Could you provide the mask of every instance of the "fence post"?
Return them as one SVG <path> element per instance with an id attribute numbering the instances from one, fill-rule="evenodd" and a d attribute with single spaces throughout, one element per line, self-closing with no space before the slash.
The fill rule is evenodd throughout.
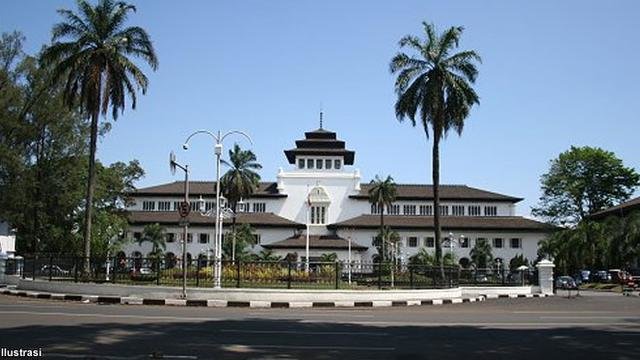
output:
<path id="1" fill-rule="evenodd" d="M 240 275 L 241 277 L 241 259 L 238 259 L 236 263 L 236 287 L 239 288 L 240 288 L 241 282 Z"/>
<path id="2" fill-rule="evenodd" d="M 200 273 L 201 266 L 201 262 L 199 258 L 197 261 L 196 272 L 196 287 L 199 287 Z"/>
<path id="3" fill-rule="evenodd" d="M 78 281 L 78 265 L 77 256 L 75 256 L 73 257 L 74 265 L 74 282 L 77 283 Z"/>
<path id="4" fill-rule="evenodd" d="M 156 285 L 160 286 L 160 257 L 156 257 L 155 261 L 156 279 Z"/>
<path id="5" fill-rule="evenodd" d="M 53 257 L 51 254 L 49 257 L 49 267 L 48 271 L 49 281 L 52 281 L 52 273 Z"/>
<path id="6" fill-rule="evenodd" d="M 413 289 L 414 289 L 414 280 L 413 267 L 410 265 L 408 265 L 410 282 L 410 288 Z"/>
<path id="7" fill-rule="evenodd" d="M 378 289 L 381 289 L 382 287 L 382 260 L 378 262 Z"/>
<path id="8" fill-rule="evenodd" d="M 339 276 L 340 269 L 340 265 L 338 261 L 336 259 L 334 267 L 335 271 L 335 288 L 336 290 L 339 289 L 339 284 L 340 274 Z"/>
<path id="9" fill-rule="evenodd" d="M 36 276 L 36 269 L 37 255 L 34 255 L 32 263 L 32 279 L 35 280 Z"/>
<path id="10" fill-rule="evenodd" d="M 291 284 L 292 276 L 291 274 L 292 270 L 292 265 L 290 260 L 287 260 L 288 268 L 287 286 L 287 289 L 291 289 Z"/>

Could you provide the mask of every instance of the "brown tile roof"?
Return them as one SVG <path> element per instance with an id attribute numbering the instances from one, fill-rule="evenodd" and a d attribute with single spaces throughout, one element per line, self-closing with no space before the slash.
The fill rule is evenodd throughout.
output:
<path id="1" fill-rule="evenodd" d="M 476 201 L 504 201 L 516 203 L 524 199 L 514 197 L 471 187 L 464 185 L 440 185 L 440 200 L 447 200 Z M 396 184 L 397 193 L 396 200 L 428 200 L 433 199 L 433 186 L 421 184 Z M 361 184 L 361 190 L 359 194 L 350 196 L 351 198 L 364 199 L 368 199 L 368 191 L 372 185 L 368 184 Z"/>
<path id="2" fill-rule="evenodd" d="M 622 203 L 616 206 L 614 206 L 591 215 L 591 218 L 595 219 L 599 219 L 604 218 L 608 216 L 625 216 L 631 211 L 640 209 L 640 197 L 638 197 Z"/>
<path id="3" fill-rule="evenodd" d="M 334 235 L 309 235 L 309 249 L 348 249 L 348 240 Z M 306 248 L 306 234 L 299 234 L 283 240 L 268 244 L 262 245 L 263 247 L 272 249 L 285 248 L 291 248 L 302 249 Z M 354 241 L 353 240 L 351 246 L 352 250 L 365 250 L 368 248 L 359 244 Z"/>
<path id="4" fill-rule="evenodd" d="M 257 213 L 249 212 L 247 213 L 238 213 L 236 220 L 238 224 L 249 224 L 253 226 L 272 227 L 300 228 L 305 228 L 305 225 L 287 219 L 271 213 Z M 150 223 L 171 224 L 177 225 L 180 219 L 178 214 L 174 211 L 167 212 L 155 211 L 129 211 L 128 216 L 129 222 L 133 224 L 146 224 Z M 190 224 L 207 225 L 214 226 L 214 217 L 203 216 L 196 212 L 192 212 L 188 217 Z M 231 225 L 232 219 L 224 219 L 224 226 Z"/>
<path id="5" fill-rule="evenodd" d="M 464 217 L 444 216 L 441 219 L 441 226 L 443 230 L 453 229 L 482 230 L 536 231 L 537 232 L 548 232 L 556 229 L 554 226 L 534 220 L 516 216 L 508 217 L 476 217 L 468 216 Z M 408 216 L 388 215 L 384 217 L 385 226 L 389 226 L 393 229 L 433 229 L 433 216 Z M 362 215 L 357 217 L 328 226 L 334 228 L 366 228 L 375 229 L 380 226 L 380 215 Z"/>
<path id="6" fill-rule="evenodd" d="M 184 195 L 184 181 L 175 181 L 176 182 L 162 184 L 138 189 L 131 195 Z M 189 181 L 189 191 L 191 196 L 206 195 L 215 195 L 215 181 Z M 276 197 L 286 197 L 287 195 L 279 193 L 277 189 L 277 183 L 273 182 L 260 182 L 258 187 L 251 197 L 253 198 Z"/>
<path id="7" fill-rule="evenodd" d="M 335 132 L 329 131 L 321 128 L 314 131 L 308 132 L 305 133 L 305 139 L 296 140 L 296 148 L 285 150 L 285 154 L 290 164 L 295 164 L 295 157 L 301 155 L 312 155 L 343 156 L 345 165 L 353 165 L 354 162 L 355 152 L 345 148 L 345 142 L 337 139 Z"/>

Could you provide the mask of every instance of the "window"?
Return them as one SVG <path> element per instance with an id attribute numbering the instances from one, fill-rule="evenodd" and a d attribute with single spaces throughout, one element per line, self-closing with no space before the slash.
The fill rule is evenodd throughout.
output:
<path id="1" fill-rule="evenodd" d="M 487 216 L 497 216 L 497 207 L 495 206 L 485 206 L 484 209 L 484 215 Z"/>
<path id="2" fill-rule="evenodd" d="M 372 204 L 371 207 L 371 214 L 380 214 L 382 207 L 380 207 L 376 204 Z"/>
<path id="3" fill-rule="evenodd" d="M 173 233 L 166 233 L 165 236 L 165 241 L 168 243 L 173 243 L 175 240 L 175 234 Z"/>
<path id="4" fill-rule="evenodd" d="M 199 207 L 200 205 L 199 201 L 191 201 L 190 204 L 190 210 L 195 212 L 196 211 L 200 211 Z"/>
<path id="5" fill-rule="evenodd" d="M 494 238 L 493 241 L 493 247 L 496 248 L 503 248 L 503 239 L 501 238 Z"/>
<path id="6" fill-rule="evenodd" d="M 314 169 L 314 159 L 307 159 L 307 168 L 310 169 Z"/>
<path id="7" fill-rule="evenodd" d="M 262 213 L 266 211 L 266 203 L 253 203 L 253 212 L 258 212 Z"/>
<path id="8" fill-rule="evenodd" d="M 237 212 L 248 212 L 249 210 L 249 203 L 241 202 L 240 201 L 237 205 Z"/>
<path id="9" fill-rule="evenodd" d="M 418 238 L 414 236 L 412 236 L 407 238 L 407 246 L 410 247 L 417 247 L 418 245 Z"/>
<path id="10" fill-rule="evenodd" d="M 429 216 L 433 215 L 433 206 L 431 205 L 420 205 L 419 208 L 419 215 L 425 216 Z"/>
<path id="11" fill-rule="evenodd" d="M 425 240 L 425 246 L 428 248 L 434 248 L 435 246 L 435 238 L 433 237 L 426 237 Z"/>
<path id="12" fill-rule="evenodd" d="M 404 205 L 403 207 L 403 211 L 404 215 L 416 215 L 416 205 Z"/>
<path id="13" fill-rule="evenodd" d="M 155 201 L 143 201 L 143 210 L 146 211 L 154 211 L 155 209 Z"/>
<path id="14" fill-rule="evenodd" d="M 176 211 L 179 209 L 180 205 L 180 201 L 174 201 L 173 204 L 173 210 Z"/>
<path id="15" fill-rule="evenodd" d="M 211 211 L 209 210 L 215 209 L 215 202 L 213 201 L 206 201 L 205 204 L 205 211 Z"/>
<path id="16" fill-rule="evenodd" d="M 443 216 L 448 216 L 449 214 L 449 206 L 445 205 L 440 205 L 440 215 Z"/>
<path id="17" fill-rule="evenodd" d="M 465 207 L 462 205 L 453 205 L 452 208 L 452 215 L 455 216 L 464 216 L 465 214 Z"/>
<path id="18" fill-rule="evenodd" d="M 331 159 L 326 159 L 325 162 L 325 168 L 328 169 L 332 169 L 332 163 L 333 163 Z"/>
<path id="19" fill-rule="evenodd" d="M 310 211 L 310 220 L 311 224 L 325 224 L 326 222 L 326 206 L 311 206 Z"/>
<path id="20" fill-rule="evenodd" d="M 158 210 L 161 211 L 170 211 L 171 209 L 171 202 L 169 201 L 159 201 L 158 204 Z"/>
<path id="21" fill-rule="evenodd" d="M 298 168 L 303 169 L 305 168 L 305 159 L 298 159 Z"/>
<path id="22" fill-rule="evenodd" d="M 469 248 L 469 238 L 463 237 L 459 239 L 460 248 Z"/>
<path id="23" fill-rule="evenodd" d="M 476 244 L 481 244 L 486 242 L 486 239 L 484 238 L 477 238 L 476 240 Z"/>
<path id="24" fill-rule="evenodd" d="M 318 169 L 322 169 L 323 167 L 323 159 L 316 159 L 316 168 Z"/>
<path id="25" fill-rule="evenodd" d="M 192 243 L 193 239 L 193 235 L 192 233 L 188 233 L 187 236 L 187 243 Z"/>
<path id="26" fill-rule="evenodd" d="M 468 212 L 469 216 L 480 216 L 481 214 L 481 210 L 480 206 L 475 206 L 469 206 L 468 208 Z"/>
<path id="27" fill-rule="evenodd" d="M 209 242 L 209 234 L 205 233 L 200 233 L 199 236 L 199 243 L 201 244 L 205 244 Z"/>
<path id="28" fill-rule="evenodd" d="M 341 160 L 337 159 L 335 159 L 334 162 L 334 167 L 337 171 L 338 170 L 341 168 Z"/>
<path id="29" fill-rule="evenodd" d="M 510 241 L 510 247 L 513 248 L 520 248 L 522 247 L 522 243 L 520 238 L 511 238 Z"/>
<path id="30" fill-rule="evenodd" d="M 399 215 L 400 213 L 400 206 L 395 204 L 392 204 L 391 207 L 387 209 L 388 214 L 393 215 Z"/>

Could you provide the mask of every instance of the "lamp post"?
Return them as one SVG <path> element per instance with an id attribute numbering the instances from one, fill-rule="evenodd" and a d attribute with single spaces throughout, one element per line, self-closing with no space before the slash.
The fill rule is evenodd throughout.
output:
<path id="1" fill-rule="evenodd" d="M 170 170 L 173 176 L 175 174 L 176 168 L 183 170 L 185 175 L 184 184 L 184 199 L 179 209 L 183 229 L 182 246 L 182 298 L 187 299 L 186 285 L 187 271 L 187 252 L 186 248 L 188 233 L 188 222 L 187 217 L 190 211 L 189 196 L 189 174 L 188 165 L 182 165 L 176 162 L 176 156 L 172 151 L 170 154 Z"/>
<path id="2" fill-rule="evenodd" d="M 351 285 L 352 269 L 352 256 L 351 249 L 352 239 L 350 234 L 348 237 L 348 284 Z"/>
<path id="3" fill-rule="evenodd" d="M 251 138 L 245 132 L 234 130 L 221 134 L 220 130 L 215 134 L 206 130 L 197 130 L 188 136 L 182 148 L 186 151 L 189 147 L 189 142 L 194 135 L 202 134 L 210 136 L 214 141 L 214 153 L 216 156 L 216 186 L 215 190 L 216 194 L 216 201 L 214 237 L 215 237 L 214 244 L 214 252 L 215 256 L 214 263 L 214 288 L 218 289 L 221 288 L 221 259 L 222 225 L 220 209 L 220 160 L 223 149 L 223 145 L 222 143 L 227 136 L 234 134 L 242 135 L 252 144 Z"/>

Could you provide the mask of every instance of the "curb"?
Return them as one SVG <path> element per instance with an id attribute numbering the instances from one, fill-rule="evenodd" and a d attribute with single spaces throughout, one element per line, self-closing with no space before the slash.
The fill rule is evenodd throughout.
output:
<path id="1" fill-rule="evenodd" d="M 129 297 L 64 294 L 36 292 L 4 288 L 0 290 L 0 294 L 34 298 L 81 302 L 87 303 L 133 305 L 177 306 L 190 307 L 218 307 L 265 308 L 326 308 L 363 307 L 367 308 L 386 307 L 401 307 L 435 305 L 451 305 L 484 301 L 488 299 L 507 298 L 540 298 L 550 296 L 545 294 L 493 294 L 462 298 L 438 299 L 395 301 L 346 301 L 324 302 L 281 302 L 259 301 L 237 301 L 215 300 L 186 299 L 160 299 Z"/>

